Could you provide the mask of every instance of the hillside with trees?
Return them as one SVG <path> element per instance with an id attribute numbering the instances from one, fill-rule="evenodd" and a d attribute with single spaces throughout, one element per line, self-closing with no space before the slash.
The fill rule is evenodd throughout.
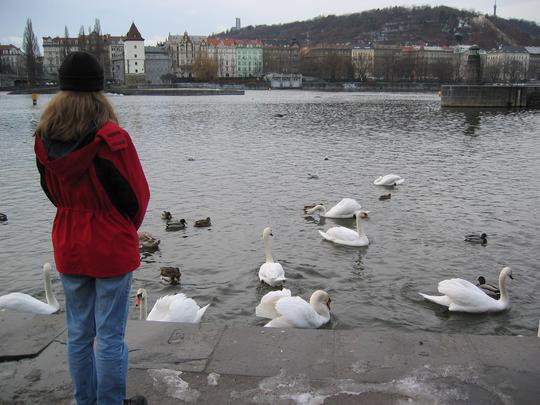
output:
<path id="1" fill-rule="evenodd" d="M 460 10 L 444 6 L 432 7 L 426 6 L 416 7 L 411 8 L 401 7 L 392 7 L 339 16 L 333 15 L 323 16 L 308 20 L 283 24 L 250 26 L 237 30 L 232 30 L 215 35 L 219 37 L 228 37 L 236 39 L 253 39 L 286 41 L 297 40 L 303 46 L 311 46 L 319 44 L 327 44 L 388 43 L 406 45 L 435 45 L 476 44 L 485 49 L 495 48 L 501 45 L 514 45 L 531 46 L 540 44 L 540 26 L 534 22 L 514 19 L 506 19 L 482 14 L 469 10 Z"/>

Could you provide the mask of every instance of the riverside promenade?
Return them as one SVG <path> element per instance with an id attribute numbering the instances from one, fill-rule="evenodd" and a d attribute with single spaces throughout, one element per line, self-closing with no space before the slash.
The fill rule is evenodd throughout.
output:
<path id="1" fill-rule="evenodd" d="M 342 330 L 316 330 L 278 329 L 205 323 L 199 325 L 142 321 L 128 321 L 127 338 L 130 350 L 128 381 L 128 396 L 140 393 L 146 396 L 150 404 L 198 403 L 203 404 L 406 404 L 538 404 L 540 396 L 540 338 L 534 337 L 451 335 L 428 333 L 370 332 L 362 329 Z M 69 372 L 66 360 L 66 334 L 64 314 L 48 316 L 5 312 L 0 312 L 0 404 L 72 404 Z"/>

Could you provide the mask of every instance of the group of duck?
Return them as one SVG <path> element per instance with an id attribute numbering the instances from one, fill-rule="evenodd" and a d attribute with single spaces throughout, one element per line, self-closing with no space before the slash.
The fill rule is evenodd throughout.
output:
<path id="1" fill-rule="evenodd" d="M 291 295 L 291 290 L 282 287 L 286 279 L 284 270 L 280 263 L 274 261 L 271 251 L 269 237 L 273 235 L 271 227 L 266 227 L 262 234 L 265 262 L 260 266 L 258 275 L 261 282 L 281 289 L 271 291 L 264 295 L 255 309 L 256 316 L 271 319 L 264 326 L 275 327 L 319 328 L 330 321 L 330 307 L 331 299 L 328 293 L 322 290 L 317 290 L 311 295 L 309 303 L 300 297 Z M 447 307 L 449 311 L 477 313 L 502 311 L 509 307 L 509 299 L 506 284 L 506 278 L 512 278 L 512 270 L 507 266 L 500 271 L 498 287 L 488 284 L 483 277 L 479 277 L 477 285 L 459 278 L 440 281 L 438 289 L 442 295 L 436 296 L 419 293 L 424 298 L 437 304 Z M 368 218 L 369 211 L 365 211 L 357 201 L 351 198 L 345 198 L 328 210 L 323 204 L 304 206 L 304 213 L 309 216 L 316 214 L 326 218 L 356 218 L 356 230 L 341 226 L 336 226 L 319 232 L 322 238 L 333 243 L 354 247 L 369 246 L 369 240 L 362 227 L 362 220 Z M 141 320 L 196 323 L 200 321 L 210 304 L 201 308 L 193 299 L 181 293 L 159 297 L 149 314 L 147 308 L 147 291 L 143 288 L 139 288 L 136 295 L 135 304 L 139 309 L 139 316 Z M 47 262 L 43 268 L 43 273 L 47 304 L 26 294 L 12 293 L 0 297 L 0 309 L 6 308 L 19 311 L 48 314 L 58 311 L 59 305 L 52 291 L 50 279 L 51 266 Z M 393 187 L 404 183 L 404 179 L 397 175 L 390 174 L 377 178 L 373 183 L 378 186 Z M 164 210 L 162 217 L 166 224 L 166 230 L 183 229 L 187 226 L 185 219 L 173 221 L 171 213 Z M 178 283 L 180 278 L 179 268 L 161 268 L 161 279 L 172 284 Z M 145 232 L 139 232 L 140 248 L 158 248 L 160 240 Z M 487 244 L 487 234 L 467 235 L 465 241 L 473 243 Z M 195 222 L 194 226 L 198 227 L 211 226 L 210 217 Z M 384 200 L 391 198 L 389 193 L 379 199 Z"/>

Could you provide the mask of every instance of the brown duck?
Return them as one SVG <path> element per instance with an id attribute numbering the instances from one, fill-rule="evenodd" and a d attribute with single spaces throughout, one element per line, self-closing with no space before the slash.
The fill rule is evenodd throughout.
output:
<path id="1" fill-rule="evenodd" d="M 211 226 L 211 221 L 210 217 L 205 218 L 207 219 L 196 220 L 194 224 L 195 227 L 207 227 Z"/>

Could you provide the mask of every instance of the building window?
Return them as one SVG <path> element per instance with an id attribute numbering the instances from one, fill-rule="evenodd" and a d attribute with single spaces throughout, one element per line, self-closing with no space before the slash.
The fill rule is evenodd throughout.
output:
<path id="1" fill-rule="evenodd" d="M 134 45 L 134 49 L 138 48 L 137 47 L 137 45 Z"/>
<path id="2" fill-rule="evenodd" d="M 139 63 L 135 62 L 135 66 L 136 65 Z"/>
<path id="3" fill-rule="evenodd" d="M 135 54 L 134 57 L 137 58 L 137 54 Z"/>
<path id="4" fill-rule="evenodd" d="M 138 69 L 135 69 L 135 73 L 138 73 Z"/>

